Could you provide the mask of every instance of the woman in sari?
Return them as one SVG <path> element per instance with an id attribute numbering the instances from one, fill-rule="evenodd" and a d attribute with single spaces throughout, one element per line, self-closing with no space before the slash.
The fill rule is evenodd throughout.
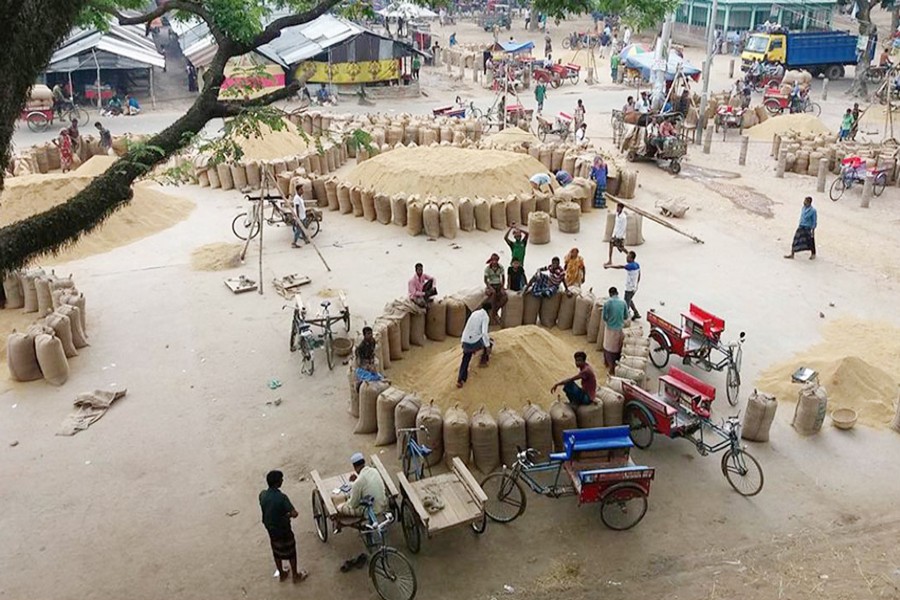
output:
<path id="1" fill-rule="evenodd" d="M 565 258 L 564 266 L 565 270 L 565 282 L 567 287 L 578 286 L 584 283 L 586 274 L 583 258 L 579 254 L 578 248 L 572 248 Z"/>
<path id="2" fill-rule="evenodd" d="M 58 147 L 60 158 L 61 169 L 63 173 L 71 170 L 73 159 L 73 148 L 72 141 L 66 129 L 62 129 L 59 136 L 53 143 Z"/>

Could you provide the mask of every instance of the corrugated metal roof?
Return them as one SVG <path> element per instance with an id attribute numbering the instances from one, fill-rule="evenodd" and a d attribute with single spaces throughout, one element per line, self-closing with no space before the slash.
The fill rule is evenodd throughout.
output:
<path id="1" fill-rule="evenodd" d="M 49 63 L 48 72 L 56 72 L 64 70 L 71 70 L 72 66 L 82 62 L 69 60 L 93 49 L 107 52 L 130 60 L 143 66 L 164 67 L 165 59 L 156 49 L 154 42 L 144 36 L 144 29 L 139 26 L 122 26 L 112 23 L 109 30 L 104 32 L 91 29 L 79 29 L 74 31 L 53 54 Z M 132 67 L 116 67 L 120 68 L 134 68 Z"/>
<path id="2" fill-rule="evenodd" d="M 268 58 L 287 67 L 322 53 L 331 47 L 341 43 L 364 32 L 363 28 L 351 22 L 329 15 L 323 15 L 312 22 L 283 30 L 280 37 L 259 48 L 259 52 Z"/>

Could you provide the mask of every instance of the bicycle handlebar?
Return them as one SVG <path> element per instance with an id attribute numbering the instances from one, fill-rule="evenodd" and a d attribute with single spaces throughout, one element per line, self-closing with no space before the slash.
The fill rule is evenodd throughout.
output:
<path id="1" fill-rule="evenodd" d="M 381 532 L 394 522 L 395 518 L 391 512 L 386 512 L 384 520 L 373 524 L 372 523 L 366 524 L 366 530 L 372 532 Z"/>

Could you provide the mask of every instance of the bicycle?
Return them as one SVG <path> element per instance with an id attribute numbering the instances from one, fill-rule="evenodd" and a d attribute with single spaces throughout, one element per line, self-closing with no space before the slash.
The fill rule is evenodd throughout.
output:
<path id="1" fill-rule="evenodd" d="M 329 315 L 330 300 L 321 302 L 322 311 L 321 316 L 310 319 L 306 317 L 307 311 L 300 294 L 296 294 L 293 299 L 293 316 L 290 337 L 290 352 L 301 352 L 301 373 L 312 376 L 315 370 L 314 350 L 319 347 L 324 347 L 327 363 L 330 371 L 334 369 L 333 333 L 330 325 L 340 321 L 344 322 L 346 331 L 349 332 L 350 322 L 350 313 L 349 308 L 345 306 L 337 317 Z M 322 333 L 317 335 L 312 332 L 312 325 L 322 328 Z"/>
<path id="2" fill-rule="evenodd" d="M 402 467 L 404 475 L 411 481 L 416 481 L 424 478 L 426 469 L 429 477 L 431 476 L 431 468 L 427 462 L 427 457 L 432 453 L 432 449 L 424 444 L 420 444 L 416 438 L 416 434 L 420 431 L 424 432 L 427 440 L 427 429 L 423 426 L 409 428 L 402 428 L 397 430 L 397 434 L 401 436 L 401 444 L 404 449 L 402 460 Z"/>
<path id="3" fill-rule="evenodd" d="M 360 526 L 360 531 L 366 550 L 369 555 L 369 576 L 379 596 L 384 600 L 413 600 L 417 591 L 417 581 L 414 569 L 408 559 L 398 550 L 387 545 L 385 531 L 396 520 L 391 512 L 387 512 L 383 521 L 379 521 L 374 511 L 371 498 L 366 498 L 362 500 L 366 507 L 366 522 Z"/>
<path id="4" fill-rule="evenodd" d="M 866 175 L 861 174 L 853 165 L 842 165 L 840 174 L 830 187 L 829 192 L 829 196 L 832 201 L 838 201 L 843 195 L 845 191 L 850 189 L 855 183 L 864 184 Z M 887 184 L 887 174 L 885 169 L 877 170 L 873 168 L 866 171 L 873 176 L 873 195 L 877 197 L 883 193 Z"/>
<path id="5" fill-rule="evenodd" d="M 250 213 L 242 212 L 235 217 L 232 222 L 232 231 L 237 238 L 243 241 L 254 238 L 259 234 L 261 222 L 275 226 L 283 224 L 293 226 L 294 222 L 294 213 L 279 206 L 280 196 L 267 196 L 265 199 L 269 206 L 264 206 L 261 198 L 256 198 L 245 196 L 246 200 L 253 203 Z M 322 216 L 320 210 L 310 206 L 307 210 L 307 215 L 304 225 L 311 240 L 319 233 Z"/>
<path id="6" fill-rule="evenodd" d="M 41 132 L 47 130 L 57 119 L 66 123 L 76 119 L 82 125 L 88 122 L 90 118 L 89 114 L 83 109 L 72 103 L 64 103 L 64 106 L 46 110 L 34 110 L 26 111 L 24 118 L 29 128 L 33 132 Z"/>

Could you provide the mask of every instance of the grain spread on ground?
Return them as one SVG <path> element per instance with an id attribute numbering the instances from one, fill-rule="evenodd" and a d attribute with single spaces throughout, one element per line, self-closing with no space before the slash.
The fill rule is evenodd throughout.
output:
<path id="1" fill-rule="evenodd" d="M 841 408 L 852 408 L 859 413 L 859 423 L 874 426 L 888 425 L 895 411 L 894 404 L 897 398 L 897 378 L 890 374 L 900 372 L 900 329 L 885 323 L 847 319 L 840 319 L 825 325 L 822 342 L 780 364 L 774 365 L 762 373 L 756 383 L 758 389 L 776 396 L 779 401 L 796 402 L 802 385 L 791 383 L 791 374 L 804 365 L 819 372 L 819 381 L 827 391 L 829 401 L 828 412 Z"/>
<path id="2" fill-rule="evenodd" d="M 445 342 L 431 343 L 406 355 L 402 361 L 393 366 L 390 376 L 393 384 L 405 390 L 415 391 L 422 399 L 432 400 L 444 409 L 458 403 L 470 416 L 482 403 L 495 418 L 504 405 L 520 411 L 528 401 L 547 409 L 555 398 L 550 392 L 551 386 L 562 378 L 575 374 L 573 354 L 579 350 L 588 351 L 590 362 L 595 356 L 583 339 L 569 334 L 532 325 L 490 332 L 494 345 L 489 366 L 485 368 L 478 367 L 479 355 L 473 358 L 469 372 L 469 378 L 462 390 L 456 387 L 457 374 L 462 354 L 459 338 L 448 338 Z M 593 365 L 600 378 L 602 367 L 598 358 Z M 560 387 L 557 392 L 565 399 Z"/>
<path id="3" fill-rule="evenodd" d="M 272 131 L 267 125 L 260 125 L 261 136 L 257 137 L 252 136 L 248 138 L 238 137 L 235 141 L 243 151 L 242 161 L 257 160 L 272 160 L 305 153 L 308 147 L 306 139 L 299 133 L 296 126 L 285 119 L 285 128 L 280 131 Z"/>
<path id="4" fill-rule="evenodd" d="M 348 173 L 347 180 L 353 184 L 375 189 L 376 193 L 391 195 L 401 193 L 440 197 L 505 197 L 510 194 L 521 194 L 529 192 L 531 188 L 529 180 L 534 174 L 547 171 L 545 166 L 527 154 L 493 150 L 478 150 L 442 146 L 432 147 L 399 148 L 379 155 L 358 165 Z"/>
<path id="5" fill-rule="evenodd" d="M 491 135 L 484 140 L 492 146 L 502 146 L 522 144 L 537 145 L 541 143 L 539 139 L 531 133 L 523 130 L 517 127 L 509 127 L 501 131 Z"/>
<path id="6" fill-rule="evenodd" d="M 95 155 L 86 161 L 76 169 L 75 173 L 77 176 L 96 177 L 102 174 L 120 158 L 116 156 L 100 155 Z"/>
<path id="7" fill-rule="evenodd" d="M 240 255 L 243 248 L 243 244 L 237 243 L 218 242 L 198 247 L 193 250 L 191 256 L 191 266 L 193 270 L 200 271 L 216 271 L 225 270 L 237 267 L 241 264 L 241 260 Z"/>
<path id="8" fill-rule="evenodd" d="M 819 118 L 809 114 L 796 114 L 786 114 L 771 118 L 744 131 L 753 140 L 770 141 L 775 134 L 784 134 L 790 132 L 815 135 L 822 134 L 833 134 L 834 132 L 822 122 Z"/>

